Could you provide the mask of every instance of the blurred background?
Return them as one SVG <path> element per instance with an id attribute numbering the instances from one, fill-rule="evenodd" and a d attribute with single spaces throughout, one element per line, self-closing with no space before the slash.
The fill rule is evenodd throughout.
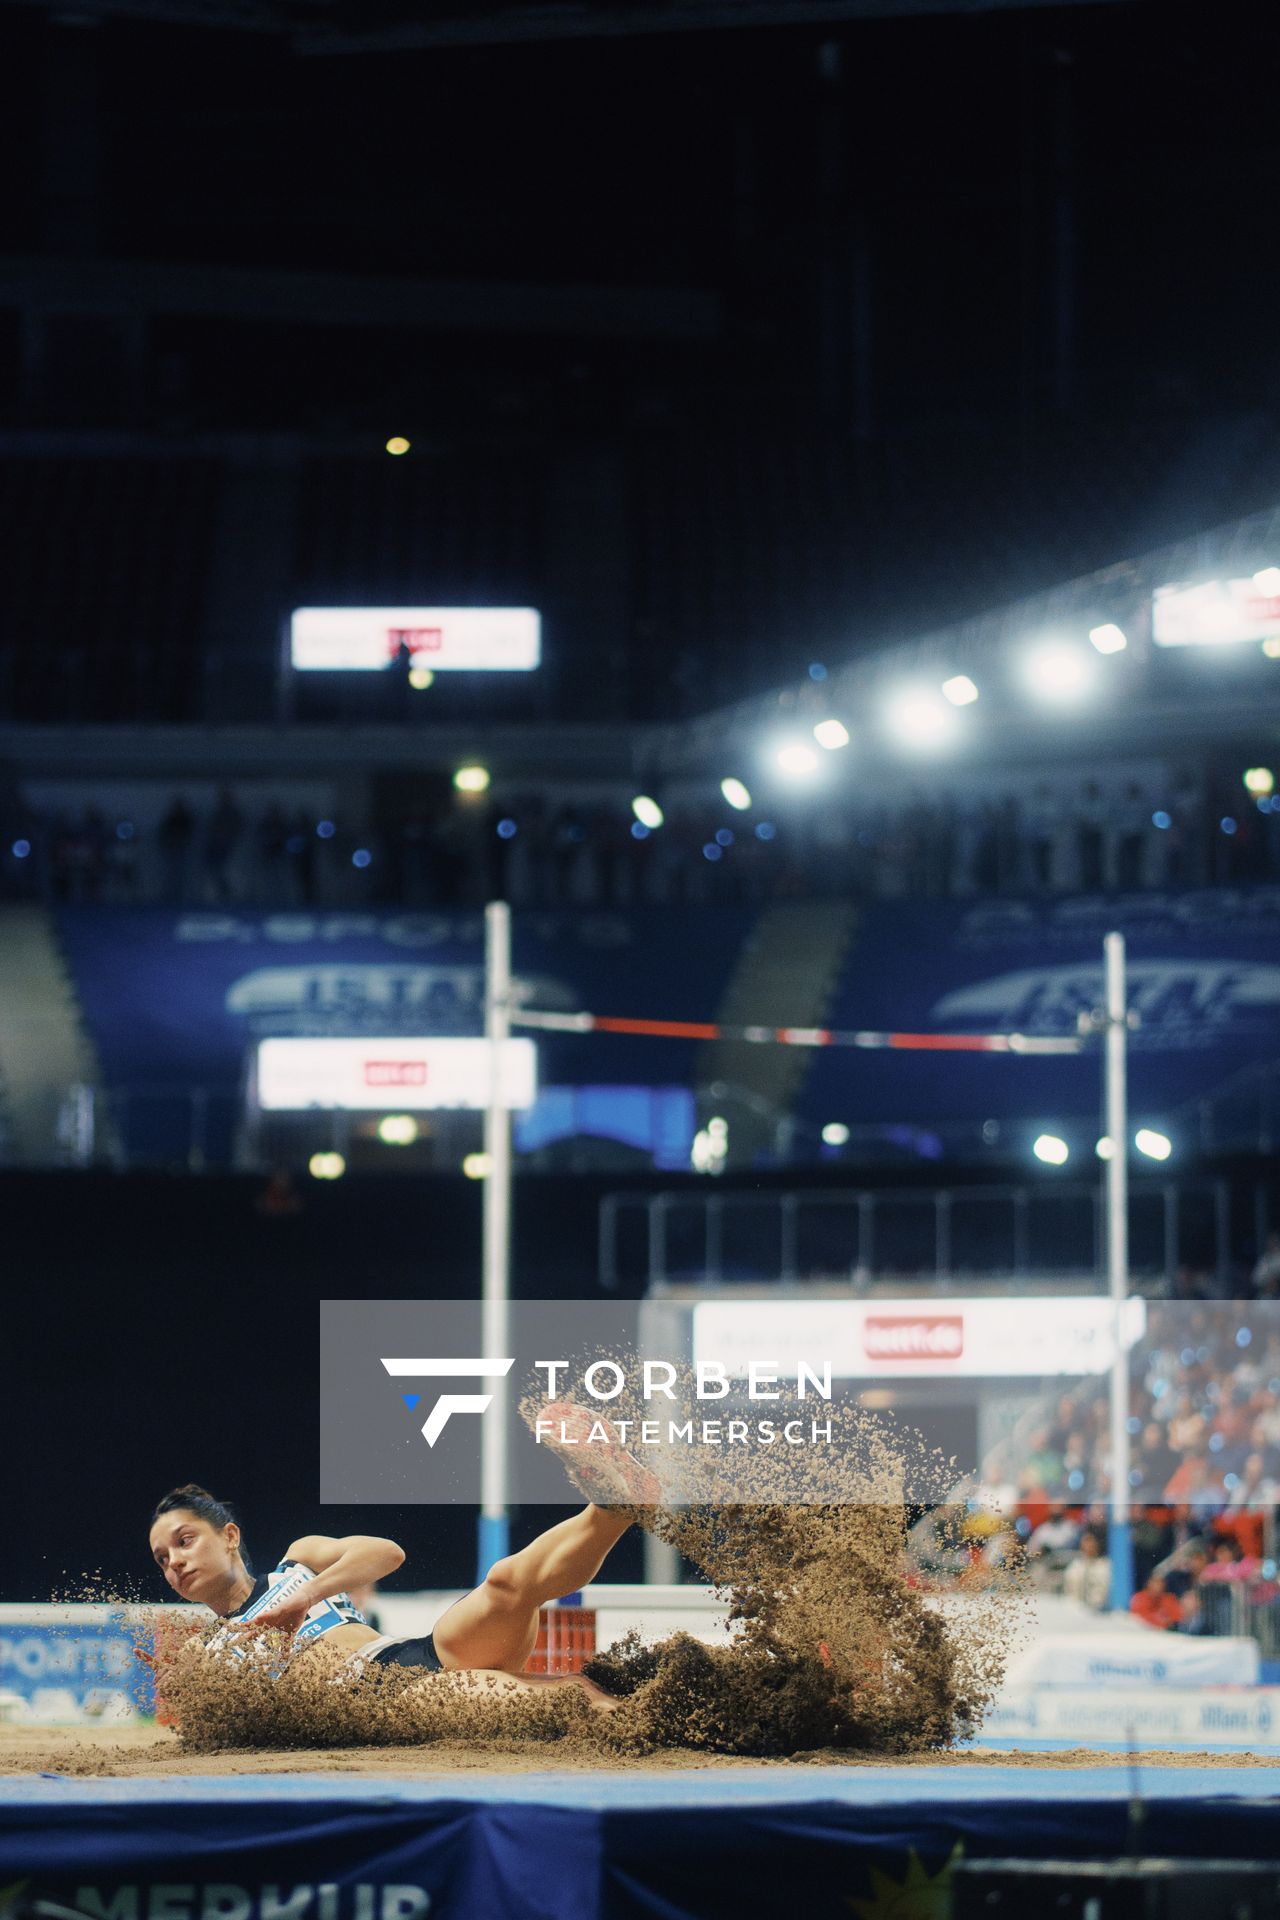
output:
<path id="1" fill-rule="evenodd" d="M 1102 935 L 1123 931 L 1129 952 L 1132 1284 L 1216 1318 L 1134 1386 L 1134 1455 L 1150 1517 L 1137 1575 L 1227 1543 L 1238 1630 L 1274 1637 L 1274 1547 L 1260 1489 L 1280 1480 L 1280 1383 L 1223 1304 L 1280 1292 L 1280 795 L 1280 375 L 1275 356 L 1276 22 L 1251 5 L 966 6 L 870 0 L 426 7 L 403 0 L 9 0 L 0 10 L 6 104 L 0 254 L 0 1202 L 7 1477 L 0 1599 L 43 1599 L 92 1569 L 146 1586 L 145 1522 L 159 1494 L 193 1477 L 240 1501 L 262 1564 L 299 1533 L 373 1523 L 317 1505 L 317 1303 L 326 1297 L 465 1298 L 480 1289 L 482 1103 L 430 1106 L 400 1070 L 360 1102 L 322 1084 L 294 1105 L 264 1096 L 263 1042 L 396 1039 L 428 1075 L 431 1043 L 483 1033 L 483 906 L 510 902 L 519 993 L 529 1010 L 657 1022 L 657 1031 L 535 1030 L 536 1088 L 515 1112 L 515 1289 L 534 1298 L 707 1288 L 778 1300 L 814 1288 L 892 1300 L 1103 1292 Z M 990 1554 L 1027 1540 L 1060 1585 L 1097 1517 L 1067 1504 L 1082 1451 L 1105 1442 L 1090 1407 L 1057 1407 Z M 472 1516 L 424 1509 L 380 1516 L 433 1589 L 471 1578 Z M 1079 1053 L 942 1052 L 880 1043 L 895 1035 L 1082 1037 Z M 760 1045 L 746 1029 L 879 1037 L 876 1045 Z M 641 1545 L 625 1541 L 610 1572 L 639 1578 Z"/>

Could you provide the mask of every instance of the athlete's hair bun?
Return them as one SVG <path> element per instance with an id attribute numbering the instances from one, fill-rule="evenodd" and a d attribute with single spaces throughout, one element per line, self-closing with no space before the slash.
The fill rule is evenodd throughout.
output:
<path id="1" fill-rule="evenodd" d="M 219 1500 L 206 1489 L 195 1483 L 188 1483 L 170 1491 L 158 1503 L 152 1516 L 152 1522 L 172 1511 L 188 1510 L 219 1528 L 224 1527 L 237 1517 L 229 1503 Z"/>

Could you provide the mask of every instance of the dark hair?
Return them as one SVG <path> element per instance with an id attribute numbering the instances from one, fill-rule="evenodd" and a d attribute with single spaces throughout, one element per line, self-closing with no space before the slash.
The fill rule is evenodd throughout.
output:
<path id="1" fill-rule="evenodd" d="M 169 1491 L 157 1504 L 152 1516 L 152 1524 L 166 1514 L 176 1511 L 189 1511 L 219 1530 L 238 1520 L 236 1512 L 230 1504 L 216 1498 L 204 1488 L 194 1482 Z M 249 1564 L 242 1540 L 240 1550 L 247 1569 Z"/>

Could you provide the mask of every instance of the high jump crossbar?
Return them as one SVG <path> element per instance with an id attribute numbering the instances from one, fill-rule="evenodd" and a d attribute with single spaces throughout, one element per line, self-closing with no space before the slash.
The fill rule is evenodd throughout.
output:
<path id="1" fill-rule="evenodd" d="M 512 1008 L 510 1025 L 552 1032 L 583 1034 L 597 1032 L 623 1035 L 807 1047 L 845 1047 L 923 1051 L 984 1052 L 1023 1055 L 1068 1055 L 1081 1053 L 1088 1041 L 1080 1037 L 1029 1036 L 1019 1033 L 997 1034 L 921 1033 L 796 1027 L 775 1027 L 598 1015 L 587 1012 L 564 1013 Z"/>

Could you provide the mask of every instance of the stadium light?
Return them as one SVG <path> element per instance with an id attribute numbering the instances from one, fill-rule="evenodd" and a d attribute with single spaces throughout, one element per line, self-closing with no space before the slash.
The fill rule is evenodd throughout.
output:
<path id="1" fill-rule="evenodd" d="M 1089 636 L 1091 643 L 1100 654 L 1108 655 L 1120 652 L 1127 648 L 1127 638 L 1123 630 L 1115 623 L 1105 623 L 1091 629 Z"/>
<path id="2" fill-rule="evenodd" d="M 637 821 L 647 829 L 651 831 L 658 829 L 664 824 L 665 817 L 662 809 L 656 801 L 647 795 L 637 795 L 632 802 L 632 811 Z"/>
<path id="3" fill-rule="evenodd" d="M 419 1131 L 418 1124 L 411 1114 L 386 1115 L 379 1123 L 377 1131 L 379 1139 L 385 1144 L 393 1146 L 409 1146 L 417 1140 Z"/>
<path id="4" fill-rule="evenodd" d="M 787 777 L 799 781 L 807 780 L 814 775 L 818 767 L 818 757 L 813 748 L 801 741 L 788 741 L 777 749 L 775 756 L 777 766 Z"/>
<path id="5" fill-rule="evenodd" d="M 949 677 L 942 685 L 942 694 L 953 706 L 965 706 L 973 703 L 979 699 L 979 688 L 968 675 L 960 674 Z"/>
<path id="6" fill-rule="evenodd" d="M 1046 642 L 1032 649 L 1025 658 L 1023 665 L 1023 677 L 1030 691 L 1037 696 L 1052 703 L 1069 704 L 1082 699 L 1090 690 L 1094 676 L 1088 660 L 1079 647 L 1059 642 Z"/>
<path id="7" fill-rule="evenodd" d="M 488 1177 L 492 1168 L 490 1156 L 482 1152 L 475 1152 L 465 1156 L 462 1163 L 462 1171 L 469 1180 L 482 1180 Z"/>
<path id="8" fill-rule="evenodd" d="M 458 768 L 453 775 L 453 785 L 458 792 L 469 794 L 477 794 L 485 792 L 489 787 L 491 777 L 489 771 L 484 765 L 470 764 Z"/>
<path id="9" fill-rule="evenodd" d="M 955 725 L 954 716 L 934 691 L 926 687 L 908 687 L 900 690 L 890 697 L 885 709 L 885 719 L 888 729 L 900 743 L 914 750 L 926 750 L 948 744 L 953 736 Z"/>
<path id="10" fill-rule="evenodd" d="M 410 450 L 411 443 L 405 436 L 392 436 L 385 444 L 385 451 L 394 457 L 402 456 Z"/>
<path id="11" fill-rule="evenodd" d="M 1097 1141 L 1095 1150 L 1097 1158 L 1105 1162 L 1110 1160 L 1113 1156 L 1113 1145 L 1109 1136 L 1104 1136 Z"/>
<path id="12" fill-rule="evenodd" d="M 1280 659 L 1280 635 L 1267 637 L 1262 643 L 1262 651 L 1265 656 L 1272 659 Z"/>
<path id="13" fill-rule="evenodd" d="M 825 1125 L 822 1129 L 821 1137 L 824 1144 L 835 1147 L 843 1146 L 848 1143 L 850 1136 L 850 1129 L 845 1123 L 833 1122 Z"/>
<path id="14" fill-rule="evenodd" d="M 740 780 L 733 777 L 727 777 L 720 782 L 720 791 L 727 804 L 739 811 L 748 810 L 752 804 L 751 794 L 745 784 Z"/>
<path id="15" fill-rule="evenodd" d="M 1272 770 L 1264 767 L 1254 767 L 1246 770 L 1243 776 L 1244 787 L 1253 796 L 1270 796 L 1275 790 L 1275 776 Z"/>
<path id="16" fill-rule="evenodd" d="M 813 729 L 814 739 L 826 750 L 837 750 L 847 746 L 850 739 L 849 732 L 842 722 L 834 718 L 828 718 L 816 724 Z"/>
<path id="17" fill-rule="evenodd" d="M 723 1171 L 728 1151 L 728 1123 L 721 1115 L 709 1120 L 707 1126 L 696 1134 L 692 1143 L 690 1157 L 692 1166 L 696 1172 L 716 1175 Z"/>
<path id="18" fill-rule="evenodd" d="M 1135 1145 L 1140 1153 L 1157 1161 L 1167 1160 L 1172 1152 L 1172 1142 L 1168 1137 L 1157 1131 L 1145 1128 L 1137 1131 L 1135 1138 Z"/>
<path id="19" fill-rule="evenodd" d="M 409 670 L 408 679 L 410 687 L 416 691 L 425 691 L 433 685 L 435 677 L 433 670 L 424 666 L 412 665 Z"/>
<path id="20" fill-rule="evenodd" d="M 1059 1137 L 1049 1134 L 1042 1134 L 1034 1141 L 1032 1150 L 1036 1158 L 1045 1164 L 1057 1166 L 1065 1164 L 1069 1157 L 1069 1149 L 1067 1143 Z"/>
<path id="21" fill-rule="evenodd" d="M 338 1152 L 318 1152 L 309 1157 L 308 1168 L 310 1173 L 316 1180 L 336 1180 L 345 1173 L 346 1165 L 344 1157 Z"/>

